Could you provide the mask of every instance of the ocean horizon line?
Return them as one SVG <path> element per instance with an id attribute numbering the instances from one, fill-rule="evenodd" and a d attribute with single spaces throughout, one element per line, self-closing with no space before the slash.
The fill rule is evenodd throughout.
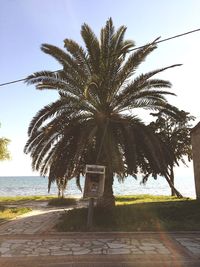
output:
<path id="1" fill-rule="evenodd" d="M 6 196 L 29 195 L 47 195 L 48 183 L 48 176 L 31 175 L 15 176 L 10 175 L 6 176 L 0 176 L 0 196 Z M 114 181 L 113 186 L 113 190 L 115 195 L 133 195 L 137 194 L 164 195 L 170 195 L 171 191 L 169 186 L 164 178 L 160 177 L 156 180 L 152 178 L 148 180 L 146 184 L 141 184 L 141 177 L 138 177 L 138 179 L 128 176 L 123 182 L 119 182 L 117 178 Z M 175 180 L 175 186 L 177 189 L 183 196 L 195 198 L 196 197 L 194 181 L 191 179 L 184 178 Z M 67 183 L 67 187 L 65 191 L 65 195 L 83 195 L 78 189 L 74 178 Z M 57 187 L 56 183 L 52 183 L 50 194 L 57 194 Z M 84 188 L 84 176 L 82 176 L 80 181 L 82 189 Z"/>

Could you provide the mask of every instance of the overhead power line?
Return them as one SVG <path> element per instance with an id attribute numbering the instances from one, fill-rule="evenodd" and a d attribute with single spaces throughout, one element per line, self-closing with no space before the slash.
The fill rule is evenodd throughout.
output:
<path id="1" fill-rule="evenodd" d="M 153 41 L 154 44 L 158 44 L 164 42 L 177 38 L 190 34 L 194 33 L 198 31 L 200 31 L 200 28 L 190 31 L 180 34 L 173 36 L 163 39 L 159 40 L 157 39 L 159 38 L 155 39 L 159 41 Z M 3 86 L 16 83 L 21 82 L 26 80 L 26 78 L 22 78 L 22 79 L 15 80 L 7 82 L 0 84 L 0 86 Z M 143 45 L 143 46 L 136 47 L 132 49 L 129 50 L 129 52 L 140 49 L 146 46 L 147 45 Z M 52 71 L 52 73 L 59 71 L 59 70 L 55 71 Z"/>
<path id="2" fill-rule="evenodd" d="M 15 83 L 23 81 L 24 81 L 28 78 L 24 78 L 16 80 L 15 80 L 8 82 L 0 84 L 0 86 L 3 86 Z M 56 71 L 52 71 L 51 73 L 59 72 L 58 71 L 57 69 Z"/>
<path id="3" fill-rule="evenodd" d="M 180 34 L 174 36 L 159 40 L 160 41 L 155 41 L 154 44 L 157 44 L 162 42 L 169 41 L 169 40 L 184 36 L 195 32 L 200 31 L 200 27 L 199 29 L 197 29 L 190 31 Z M 144 46 L 140 46 L 129 50 L 129 51 L 133 51 L 144 47 L 147 45 L 142 45 Z"/>

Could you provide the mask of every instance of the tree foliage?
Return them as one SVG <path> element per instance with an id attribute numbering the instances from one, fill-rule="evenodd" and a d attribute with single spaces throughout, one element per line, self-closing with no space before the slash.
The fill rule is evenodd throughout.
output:
<path id="1" fill-rule="evenodd" d="M 188 113 L 182 110 L 181 111 L 177 110 L 176 116 L 170 116 L 162 112 L 162 111 L 152 115 L 157 117 L 155 121 L 150 123 L 150 127 L 158 134 L 164 143 L 168 146 L 168 150 L 174 155 L 174 160 L 169 166 L 169 178 L 174 186 L 174 166 L 179 164 L 180 161 L 187 166 L 186 159 L 191 162 L 192 158 L 192 151 L 190 131 L 191 131 L 191 122 L 196 118 Z M 172 195 L 175 195 L 173 188 L 172 190 Z M 147 175 L 144 180 L 149 178 Z"/>
<path id="2" fill-rule="evenodd" d="M 168 145 L 170 150 L 174 153 L 176 160 L 173 164 L 178 164 L 179 160 L 180 161 L 185 165 L 187 166 L 185 159 L 186 157 L 188 161 L 192 161 L 192 155 L 191 138 L 190 134 L 191 128 L 192 127 L 191 123 L 195 118 L 196 117 L 190 115 L 189 113 L 182 110 L 180 111 L 179 111 L 176 117 L 172 117 L 162 113 L 162 112 L 156 115 L 157 117 L 156 121 L 151 123 L 150 126 L 151 127 L 158 133 L 164 142 Z"/>
<path id="3" fill-rule="evenodd" d="M 6 138 L 2 137 L 0 139 L 0 161 L 6 160 L 10 159 L 10 154 L 8 150 L 8 147 L 7 147 L 10 142 L 10 140 Z"/>

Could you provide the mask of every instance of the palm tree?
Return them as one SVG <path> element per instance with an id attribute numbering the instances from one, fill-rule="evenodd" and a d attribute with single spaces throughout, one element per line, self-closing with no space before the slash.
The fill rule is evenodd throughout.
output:
<path id="1" fill-rule="evenodd" d="M 32 166 L 34 170 L 38 170 L 42 176 L 49 174 L 49 189 L 51 184 L 58 177 L 66 177 L 70 179 L 75 176 L 79 180 L 80 175 L 84 174 L 86 164 L 100 164 L 106 166 L 105 190 L 103 197 L 98 201 L 102 205 L 114 205 L 114 199 L 112 187 L 114 175 L 123 180 L 128 175 L 135 176 L 140 169 L 141 163 L 150 165 L 155 173 L 165 174 L 173 156 L 168 153 L 161 139 L 137 117 L 137 108 L 162 111 L 172 115 L 176 110 L 166 100 L 166 95 L 173 94 L 164 89 L 172 87 L 170 82 L 152 77 L 161 72 L 177 65 L 162 68 L 134 77 L 137 68 L 156 47 L 155 41 L 135 51 L 131 51 L 135 45 L 133 41 L 123 39 L 127 28 L 123 25 L 115 31 L 112 20 L 110 18 L 100 32 L 100 41 L 87 24 L 82 24 L 81 33 L 85 45 L 85 49 L 74 41 L 69 39 L 64 40 L 65 51 L 53 45 L 43 44 L 41 48 L 43 52 L 52 56 L 62 65 L 62 69 L 56 72 L 43 71 L 32 74 L 26 80 L 27 84 L 34 84 L 39 90 L 48 89 L 58 91 L 59 97 L 56 101 L 42 108 L 31 121 L 28 131 L 28 140 L 25 147 L 25 152 L 30 154 L 32 158 Z"/>

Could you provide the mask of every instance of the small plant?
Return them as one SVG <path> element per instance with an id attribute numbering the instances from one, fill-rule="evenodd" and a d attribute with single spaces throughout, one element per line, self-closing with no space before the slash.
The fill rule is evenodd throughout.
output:
<path id="1" fill-rule="evenodd" d="M 68 206 L 75 205 L 77 204 L 77 200 L 74 198 L 55 198 L 50 200 L 49 199 L 48 205 L 51 206 Z"/>

